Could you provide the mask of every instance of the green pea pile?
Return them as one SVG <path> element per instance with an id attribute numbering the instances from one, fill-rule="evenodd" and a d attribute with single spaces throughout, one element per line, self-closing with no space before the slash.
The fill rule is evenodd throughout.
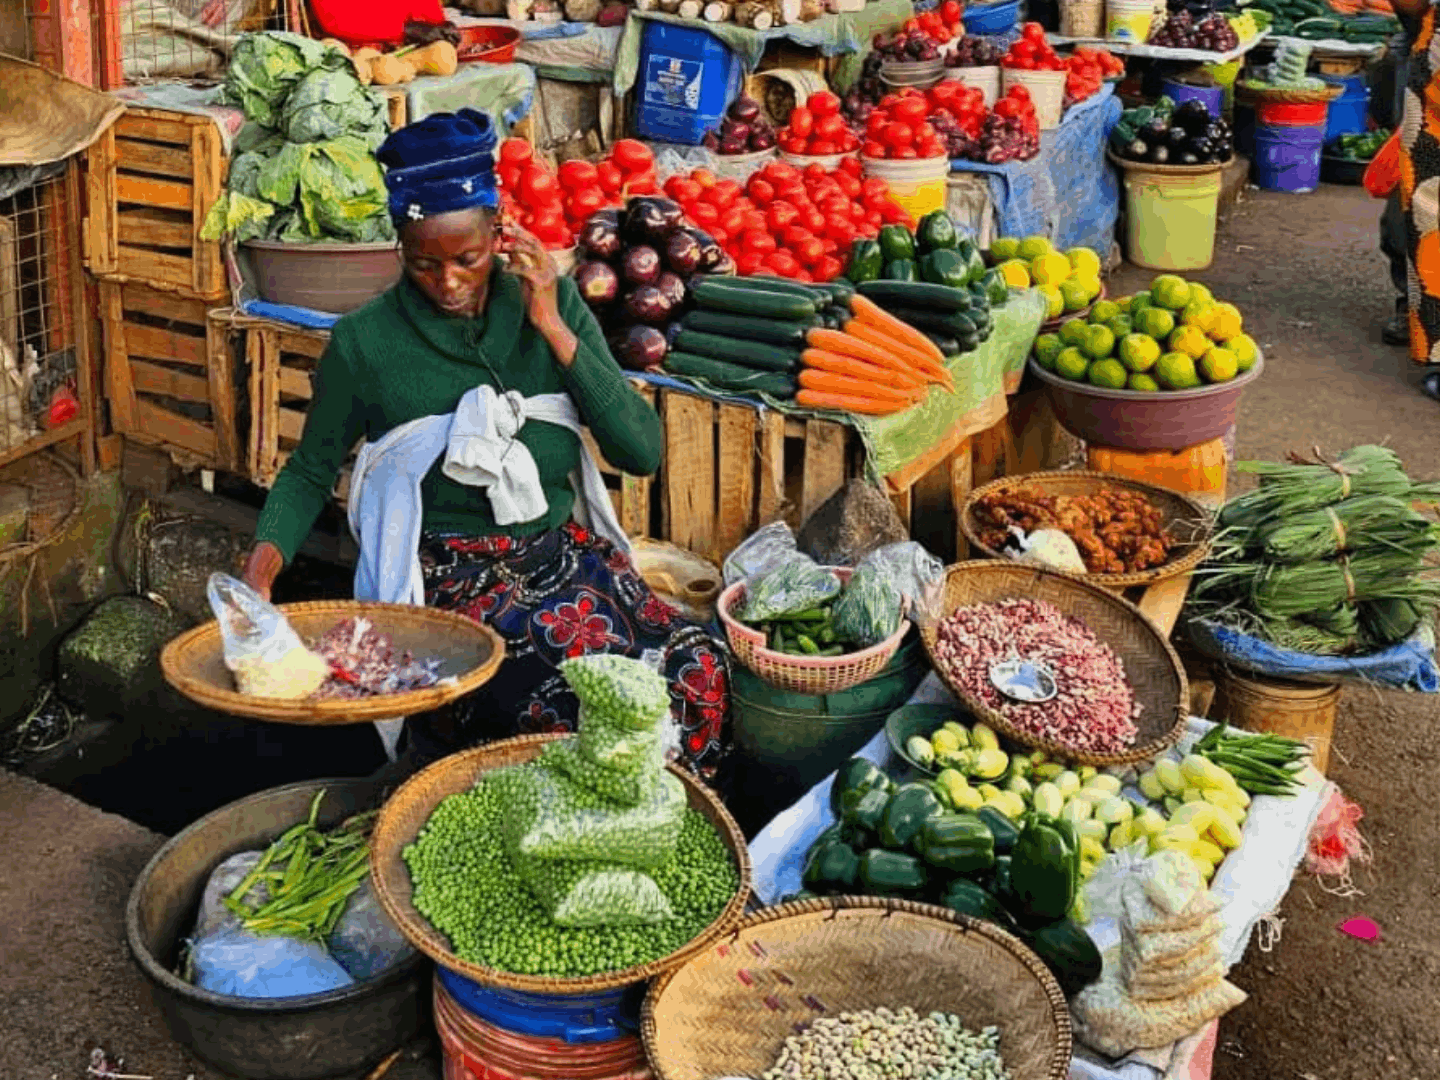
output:
<path id="1" fill-rule="evenodd" d="M 501 836 L 505 805 L 498 786 L 483 779 L 472 790 L 444 798 L 403 856 L 413 878 L 415 907 L 448 938 L 456 955 L 470 962 L 517 974 L 570 978 L 615 971 L 656 960 L 683 947 L 715 919 L 739 886 L 737 868 L 721 837 L 704 817 L 687 806 L 674 856 L 650 875 L 670 905 L 674 917 L 649 925 L 566 928 L 553 922 L 507 858 Z"/>
<path id="2" fill-rule="evenodd" d="M 604 717 L 609 723 L 637 732 L 653 731 L 657 718 L 668 714 L 670 703 L 668 684 L 664 678 L 644 665 L 622 655 L 597 654 L 566 661 L 560 665 L 560 671 L 587 711 Z M 586 727 L 582 717 L 581 728 Z"/>

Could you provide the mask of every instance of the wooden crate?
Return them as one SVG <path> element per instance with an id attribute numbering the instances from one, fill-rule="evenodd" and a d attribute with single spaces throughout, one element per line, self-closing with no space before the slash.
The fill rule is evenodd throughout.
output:
<path id="1" fill-rule="evenodd" d="M 775 411 L 760 412 L 747 406 L 717 403 L 695 395 L 665 388 L 658 397 L 665 442 L 661 468 L 661 538 L 717 563 L 760 526 L 782 519 L 795 528 L 856 473 L 853 437 L 848 428 L 834 422 L 788 418 Z"/>
<path id="2" fill-rule="evenodd" d="M 183 466 L 233 471 L 241 465 L 237 412 L 235 359 L 223 342 L 207 333 L 207 302 L 122 281 L 101 280 L 98 284 L 105 356 L 105 384 L 113 430 L 128 439 L 164 448 Z"/>
<path id="3" fill-rule="evenodd" d="M 222 191 L 228 165 L 220 132 L 209 117 L 160 109 L 130 107 L 87 153 L 87 216 L 84 230 L 86 267 L 93 273 L 177 292 L 186 296 L 215 300 L 227 295 L 228 285 L 220 244 L 198 238 L 207 214 Z"/>

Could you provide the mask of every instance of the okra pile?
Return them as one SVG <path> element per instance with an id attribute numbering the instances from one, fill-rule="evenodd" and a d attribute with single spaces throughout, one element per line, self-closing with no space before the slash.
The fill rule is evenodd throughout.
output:
<path id="1" fill-rule="evenodd" d="M 797 613 L 777 616 L 758 624 L 756 628 L 765 632 L 767 646 L 770 650 L 793 655 L 830 657 L 842 655 L 847 651 L 845 644 L 838 639 L 835 625 L 834 604 L 828 603 Z"/>

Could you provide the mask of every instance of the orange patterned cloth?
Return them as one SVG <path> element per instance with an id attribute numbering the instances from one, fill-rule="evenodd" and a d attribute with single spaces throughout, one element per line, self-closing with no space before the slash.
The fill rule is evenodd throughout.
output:
<path id="1" fill-rule="evenodd" d="M 1435 34 L 1435 8 L 1427 9 L 1413 47 L 1400 136 L 1400 199 L 1406 218 L 1409 247 L 1409 276 L 1408 297 L 1411 357 L 1420 364 L 1440 364 L 1440 41 Z"/>

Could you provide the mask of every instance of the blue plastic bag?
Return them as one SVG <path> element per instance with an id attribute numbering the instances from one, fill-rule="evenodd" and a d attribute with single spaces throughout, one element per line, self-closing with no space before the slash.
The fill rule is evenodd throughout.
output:
<path id="1" fill-rule="evenodd" d="M 1436 638 L 1427 621 L 1407 640 L 1368 656 L 1317 656 L 1279 648 L 1264 641 L 1216 624 L 1193 619 L 1188 625 L 1189 635 L 1196 648 L 1208 657 L 1262 675 L 1302 682 L 1333 682 L 1337 680 L 1357 680 L 1391 688 L 1428 693 L 1440 692 L 1440 673 L 1435 660 Z"/>
<path id="2" fill-rule="evenodd" d="M 357 891 L 351 896 L 335 928 L 326 941 L 334 958 L 357 982 L 373 978 L 410 957 L 415 951 L 382 908 L 374 892 L 371 881 L 368 877 Z"/>
<path id="3" fill-rule="evenodd" d="M 210 992 L 234 997 L 273 999 L 313 995 L 350 986 L 355 981 L 321 944 L 282 937 L 257 937 L 237 928 L 230 928 L 199 939 L 191 945 L 195 985 Z"/>

